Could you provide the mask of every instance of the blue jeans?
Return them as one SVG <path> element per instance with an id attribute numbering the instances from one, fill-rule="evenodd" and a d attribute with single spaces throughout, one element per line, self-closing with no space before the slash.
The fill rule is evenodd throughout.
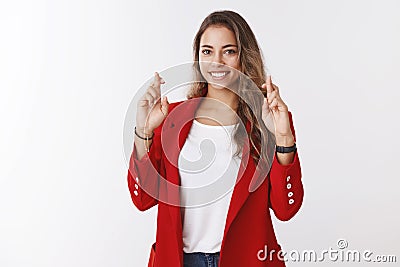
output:
<path id="1" fill-rule="evenodd" d="M 207 253 L 199 252 L 189 253 L 183 252 L 183 255 L 184 267 L 218 267 L 219 258 L 220 256 L 220 252 L 212 253 Z"/>

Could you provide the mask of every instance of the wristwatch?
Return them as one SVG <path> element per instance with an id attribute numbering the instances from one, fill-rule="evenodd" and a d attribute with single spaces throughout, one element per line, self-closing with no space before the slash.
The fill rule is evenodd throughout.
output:
<path id="1" fill-rule="evenodd" d="M 297 149 L 296 144 L 295 142 L 294 145 L 289 147 L 280 146 L 276 146 L 276 152 L 281 153 L 287 153 L 296 152 Z"/>

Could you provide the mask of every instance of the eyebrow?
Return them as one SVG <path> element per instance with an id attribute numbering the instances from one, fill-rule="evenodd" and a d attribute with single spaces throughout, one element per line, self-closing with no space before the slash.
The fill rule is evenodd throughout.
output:
<path id="1" fill-rule="evenodd" d="M 229 47 L 237 47 L 237 45 L 232 44 L 229 44 L 225 45 L 222 47 L 223 49 Z M 203 45 L 200 47 L 209 48 L 214 48 L 210 45 Z"/>

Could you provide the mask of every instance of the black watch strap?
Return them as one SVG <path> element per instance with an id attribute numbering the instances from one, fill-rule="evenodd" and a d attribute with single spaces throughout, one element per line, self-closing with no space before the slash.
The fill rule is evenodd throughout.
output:
<path id="1" fill-rule="evenodd" d="M 295 142 L 294 145 L 289 147 L 280 146 L 276 146 L 276 152 L 281 153 L 287 153 L 296 152 L 297 149 L 296 144 Z"/>

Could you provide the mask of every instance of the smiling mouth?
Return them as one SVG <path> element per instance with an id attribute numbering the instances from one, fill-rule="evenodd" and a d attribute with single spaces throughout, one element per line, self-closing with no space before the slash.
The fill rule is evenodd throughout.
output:
<path id="1" fill-rule="evenodd" d="M 226 76 L 226 75 L 230 73 L 230 71 L 212 71 L 210 72 L 209 72 L 212 77 L 215 78 L 222 78 Z"/>

